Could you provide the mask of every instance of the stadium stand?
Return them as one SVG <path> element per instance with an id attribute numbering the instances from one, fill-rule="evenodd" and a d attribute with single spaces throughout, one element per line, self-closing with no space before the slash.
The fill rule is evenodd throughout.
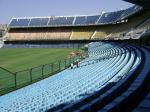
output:
<path id="1" fill-rule="evenodd" d="M 46 17 L 44 18 L 40 17 L 38 18 L 34 17 L 24 18 L 12 18 L 11 23 L 10 21 L 9 27 L 15 28 L 16 27 L 45 27 L 52 26 L 50 27 L 57 26 L 70 26 L 87 25 L 104 24 L 109 24 L 114 23 L 121 20 L 126 18 L 136 13 L 141 10 L 142 10 L 142 7 L 136 5 L 132 7 L 127 9 L 115 12 L 103 13 L 100 15 L 84 16 L 72 16 L 64 17 L 60 16 L 56 17 Z M 75 22 L 73 22 L 74 20 L 75 18 Z"/>
<path id="2" fill-rule="evenodd" d="M 123 23 L 119 25 L 118 26 L 115 30 L 112 30 L 112 31 L 108 37 L 106 37 L 111 39 L 118 38 L 125 38 L 122 36 L 124 36 L 129 32 L 134 29 L 143 28 L 147 26 L 143 25 L 148 22 L 147 17 L 148 17 L 150 13 L 148 12 L 143 14 L 139 13 L 140 14 L 135 17 L 136 18 L 133 17 L 127 20 L 129 21 L 125 23 Z M 146 22 L 145 20 L 146 17 Z"/>
<path id="3" fill-rule="evenodd" d="M 90 30 L 76 29 L 78 30 L 73 30 L 72 35 L 70 38 L 70 40 L 89 40 L 94 32 L 95 31 Z"/>
<path id="4" fill-rule="evenodd" d="M 7 35 L 7 37 L 10 37 L 6 39 L 10 40 L 8 41 L 19 40 L 69 40 L 69 39 L 71 35 L 71 30 L 67 30 L 59 29 L 59 28 L 55 30 L 53 29 L 43 30 L 39 31 L 25 30 L 17 32 L 15 31 L 9 32 Z"/>
<path id="5" fill-rule="evenodd" d="M 149 63 L 149 61 L 144 61 L 143 58 L 143 54 L 146 54 L 145 60 L 150 59 L 146 56 L 150 53 L 144 49 L 140 50 L 137 48 L 133 47 L 123 44 L 109 43 L 97 42 L 95 43 L 91 43 L 88 45 L 89 51 L 89 57 L 84 60 L 80 62 L 80 67 L 77 69 L 75 65 L 73 69 L 67 69 L 53 76 L 33 84 L 13 92 L 0 97 L 0 99 L 4 102 L 0 102 L 0 111 L 10 111 L 14 110 L 19 111 L 44 111 L 49 110 L 50 112 L 55 111 L 67 111 L 71 112 L 76 110 L 79 111 L 95 111 L 101 109 L 102 105 L 106 105 L 126 90 L 134 80 L 138 79 L 144 76 L 146 76 L 146 72 L 148 68 L 144 65 L 143 72 L 139 67 L 143 66 L 141 60 L 145 63 Z M 144 75 L 137 75 L 141 73 Z M 141 71 L 138 72 L 138 68 Z M 143 81 L 145 80 L 140 80 Z"/>
<path id="6" fill-rule="evenodd" d="M 56 33 L 58 32 L 54 33 L 56 32 L 49 32 L 45 34 L 45 38 L 53 40 L 51 39 L 54 39 L 59 40 L 57 39 L 62 40 L 69 40 L 69 39 L 71 35 L 71 31 L 65 32 L 67 31 L 63 32 L 64 31 L 60 32 Z"/>
<path id="7" fill-rule="evenodd" d="M 149 69 L 148 67 L 150 63 L 148 62 L 149 58 L 149 52 L 144 49 L 142 49 L 146 56 L 145 57 L 146 59 L 145 60 L 144 67 L 139 76 L 137 76 L 137 77 L 128 89 L 124 92 L 118 97 L 115 99 L 109 104 L 105 106 L 102 110 L 103 111 L 130 111 L 137 102 L 135 102 L 144 94 L 143 87 L 146 87 L 144 88 L 146 91 L 148 84 L 147 86 L 148 82 L 147 82 L 149 79 Z M 128 106 L 129 107 L 125 106 L 128 105 L 126 104 L 131 105 L 130 107 Z M 139 96 L 140 94 L 141 96 Z M 134 101 L 135 99 L 136 101 Z M 142 95 L 141 94 L 142 92 Z"/>
<path id="8" fill-rule="evenodd" d="M 148 91 L 149 91 L 147 94 L 145 92 L 145 96 L 140 103 L 139 105 L 138 103 L 138 105 L 134 111 L 132 112 L 146 112 L 150 111 L 150 98 L 149 100 L 150 96 L 149 86 L 148 88 L 144 88 Z M 148 47 L 147 48 L 150 52 L 150 48 Z M 146 80 L 147 80 L 147 79 L 146 78 Z"/>
<path id="9" fill-rule="evenodd" d="M 95 33 L 92 37 L 92 39 L 102 39 L 107 36 L 106 31 L 101 31 L 103 30 L 99 31 L 95 31 Z"/>
<path id="10" fill-rule="evenodd" d="M 119 79 L 117 80 L 121 79 L 118 83 L 114 84 L 115 82 L 105 87 L 99 91 L 88 96 L 76 102 L 64 105 L 61 105 L 51 109 L 48 111 L 67 112 L 77 111 L 84 112 L 97 112 L 95 111 L 104 112 L 125 112 L 130 111 L 137 106 L 135 105 L 138 104 L 140 101 L 141 97 L 145 96 L 145 93 L 150 90 L 149 87 L 149 79 L 150 79 L 149 75 L 149 71 L 150 71 L 148 67 L 149 63 L 148 61 L 149 59 L 149 52 L 145 49 L 138 50 L 137 48 L 133 48 L 136 49 L 135 57 L 136 55 L 138 58 L 133 57 L 128 63 L 126 67 L 124 65 L 123 71 L 132 66 L 133 67 L 132 69 L 127 76 L 123 76 L 122 78 L 118 76 Z M 138 107 L 138 109 L 136 109 L 136 111 L 143 112 L 143 111 L 148 112 L 149 110 L 149 104 L 144 105 L 143 103 L 143 108 Z M 140 60 L 145 60 L 142 62 L 140 62 Z M 134 64 L 130 64 L 133 62 L 134 62 Z M 112 80 L 108 81 L 111 82 Z M 128 48 L 131 49 L 133 49 L 132 48 Z M 132 57 L 131 55 L 130 59 Z M 144 56 L 145 54 L 145 58 Z M 143 66 L 144 64 L 144 68 Z"/>
<path id="11" fill-rule="evenodd" d="M 149 112 L 150 108 L 150 93 L 148 93 L 148 94 L 144 99 L 139 105 L 133 112 Z"/>
<path id="12" fill-rule="evenodd" d="M 98 30 L 95 31 L 95 35 L 94 33 L 91 39 L 101 40 L 104 39 L 114 31 L 114 27 L 109 25 L 110 26 L 102 26 L 96 29 Z M 116 27 L 116 26 L 115 25 L 115 27 Z"/>
<path id="13" fill-rule="evenodd" d="M 50 47 L 54 48 L 60 46 L 61 48 L 63 43 L 59 45 L 56 44 L 52 45 L 46 44 L 42 45 L 38 44 L 15 44 L 15 41 L 41 41 L 45 40 L 48 41 L 55 40 L 59 41 L 64 40 L 70 41 L 79 40 L 88 40 L 89 44 L 86 45 L 88 49 L 88 57 L 80 62 L 78 68 L 75 64 L 72 69 L 68 68 L 63 71 L 45 79 L 20 89 L 10 93 L 0 96 L 0 112 L 16 111 L 23 112 L 63 112 L 131 112 L 129 111 L 138 112 L 150 112 L 150 67 L 149 69 L 150 61 L 150 47 L 145 47 L 146 42 L 149 46 L 150 24 L 150 12 L 137 5 L 135 5 L 127 9 L 114 12 L 103 13 L 96 15 L 73 16 L 45 17 L 13 18 L 9 25 L 9 31 L 7 35 L 7 42 L 12 41 L 13 44 L 4 45 L 4 48 L 33 47 L 31 48 L 41 47 L 45 48 Z M 103 40 L 102 42 L 91 42 L 91 41 Z M 128 39 L 121 42 L 120 39 Z M 113 40 L 111 41 L 104 41 L 105 38 L 107 40 Z M 120 40 L 116 42 L 115 38 Z M 142 42 L 144 43 L 144 47 L 143 46 Z M 136 39 L 135 41 L 131 39 Z M 140 0 L 131 0 L 136 1 Z"/>
<path id="14" fill-rule="evenodd" d="M 147 21 L 145 21 L 136 28 L 141 28 L 150 26 L 150 17 L 147 17 L 149 18 L 145 20 Z"/>
<path id="15" fill-rule="evenodd" d="M 7 25 L 3 24 L 5 25 L 0 25 L 0 48 L 2 48 L 4 44 L 4 42 L 3 42 L 5 39 L 4 35 L 5 35 L 7 27 Z"/>
<path id="16" fill-rule="evenodd" d="M 135 5 L 127 9 L 121 10 L 114 12 L 108 12 L 95 15 L 74 16 L 60 16 L 40 17 L 32 17 L 18 18 L 14 18 L 13 17 L 9 25 L 9 30 L 7 35 L 6 36 L 7 41 L 36 41 L 34 40 L 43 41 L 51 41 L 58 40 L 56 41 L 63 40 L 87 40 L 91 39 L 94 40 L 111 39 L 115 39 L 121 37 L 126 33 L 130 32 L 131 31 L 133 27 L 137 26 L 145 17 L 149 16 L 149 14 L 145 15 L 143 14 L 139 17 L 138 14 L 140 15 L 143 10 L 143 8 L 137 5 Z M 87 28 L 80 28 L 81 26 Z M 134 15 L 137 15 L 137 16 L 134 17 Z M 57 28 L 59 29 L 61 30 L 57 30 Z M 81 30 L 78 29 L 83 29 Z"/>

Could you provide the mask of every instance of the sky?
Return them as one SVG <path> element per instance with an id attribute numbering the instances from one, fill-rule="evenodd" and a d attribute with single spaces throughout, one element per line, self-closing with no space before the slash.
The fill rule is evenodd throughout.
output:
<path id="1" fill-rule="evenodd" d="M 116 11 L 121 9 L 125 9 L 132 6 L 133 4 L 128 3 L 121 0 L 0 0 L 0 24 L 8 24 L 12 17 L 31 17 L 50 16 L 59 16 L 78 15 L 88 15 L 99 14 L 103 11 L 108 12 Z"/>

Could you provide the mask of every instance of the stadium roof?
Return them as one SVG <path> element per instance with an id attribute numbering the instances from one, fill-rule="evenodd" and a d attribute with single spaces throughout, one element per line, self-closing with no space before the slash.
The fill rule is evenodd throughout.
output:
<path id="1" fill-rule="evenodd" d="M 12 19 L 9 25 L 10 28 L 31 27 L 52 27 L 57 26 L 55 27 L 62 26 L 72 26 L 91 25 L 96 25 L 113 24 L 119 22 L 121 22 L 130 16 L 137 13 L 138 12 L 143 9 L 141 6 L 140 6 L 135 5 L 127 9 L 114 12 L 103 13 L 98 15 L 86 16 L 71 16 L 65 17 L 61 16 L 53 17 L 40 17 L 36 18 L 34 17 L 16 18 L 12 18 Z"/>
<path id="2" fill-rule="evenodd" d="M 135 4 L 142 6 L 147 9 L 150 9 L 150 0 L 122 0 L 125 1 Z"/>

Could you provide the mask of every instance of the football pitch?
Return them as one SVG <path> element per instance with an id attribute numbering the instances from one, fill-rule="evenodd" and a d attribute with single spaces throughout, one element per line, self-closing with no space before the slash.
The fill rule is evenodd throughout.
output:
<path id="1" fill-rule="evenodd" d="M 77 49 L 59 48 L 3 48 L 5 49 L 0 49 L 0 67 L 2 67 L 9 70 L 13 72 L 19 71 L 31 68 L 42 65 L 56 62 L 64 59 L 68 56 L 70 52 L 78 50 Z"/>
<path id="2" fill-rule="evenodd" d="M 0 67 L 4 68 L 12 72 L 12 73 L 6 71 L 0 68 L 0 94 L 3 94 L 3 90 L 5 92 L 9 91 L 13 88 L 17 86 L 17 88 L 23 87 L 24 86 L 42 79 L 54 74 L 58 72 L 61 66 L 61 71 L 62 70 L 65 69 L 65 64 L 66 66 L 67 60 L 64 64 L 64 61 L 61 62 L 61 65 L 58 62 L 62 60 L 63 60 L 67 59 L 70 53 L 74 51 L 78 51 L 78 49 L 66 48 L 3 48 L 5 49 L 0 49 Z M 14 73 L 16 73 L 16 78 L 14 74 Z M 53 66 L 50 65 L 53 63 Z M 68 61 L 70 62 L 69 58 Z M 68 65 L 70 64 L 69 62 Z M 53 73 L 52 71 L 53 69 Z"/>

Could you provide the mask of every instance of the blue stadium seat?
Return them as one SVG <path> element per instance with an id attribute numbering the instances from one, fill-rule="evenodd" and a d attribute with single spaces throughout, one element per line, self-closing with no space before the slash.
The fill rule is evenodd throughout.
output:
<path id="1" fill-rule="evenodd" d="M 145 64 L 143 69 L 139 76 L 137 77 L 131 85 L 125 92 L 110 103 L 103 108 L 103 112 L 104 110 L 111 111 L 130 111 L 130 108 L 132 108 L 132 104 L 133 105 L 137 102 L 135 102 L 138 98 L 141 95 L 143 86 L 145 82 L 144 82 L 148 77 L 149 69 L 147 67 L 149 66 L 150 62 L 148 61 L 149 59 L 149 54 L 144 48 L 143 51 L 145 53 L 146 57 Z M 131 107 L 128 106 L 128 107 L 125 105 L 130 105 Z M 145 109 L 144 111 L 144 108 L 142 112 L 147 110 Z M 109 108 L 110 107 L 112 108 Z"/>
<path id="2" fill-rule="evenodd" d="M 148 94 L 144 99 L 133 112 L 149 112 L 150 110 L 150 93 L 148 93 Z"/>
<path id="3" fill-rule="evenodd" d="M 106 43 L 99 42 L 93 43 L 88 45 L 89 49 L 89 57 L 86 59 L 80 62 L 80 67 L 72 69 L 69 68 L 57 74 L 46 79 L 40 81 L 28 86 L 0 97 L 0 104 L 0 111 L 4 112 L 11 111 L 22 111 L 26 112 L 31 111 L 35 112 L 40 111 L 46 111 L 50 109 L 59 111 L 73 111 L 71 110 L 81 111 L 85 110 L 90 111 L 95 107 L 98 109 L 100 102 L 106 102 L 112 97 L 118 95 L 118 92 L 123 90 L 121 89 L 126 85 L 126 81 L 133 78 L 130 74 L 135 71 L 140 61 L 140 53 L 132 52 L 132 48 L 127 46 L 123 48 L 124 44 Z M 121 80 L 122 77 L 125 80 Z"/>

